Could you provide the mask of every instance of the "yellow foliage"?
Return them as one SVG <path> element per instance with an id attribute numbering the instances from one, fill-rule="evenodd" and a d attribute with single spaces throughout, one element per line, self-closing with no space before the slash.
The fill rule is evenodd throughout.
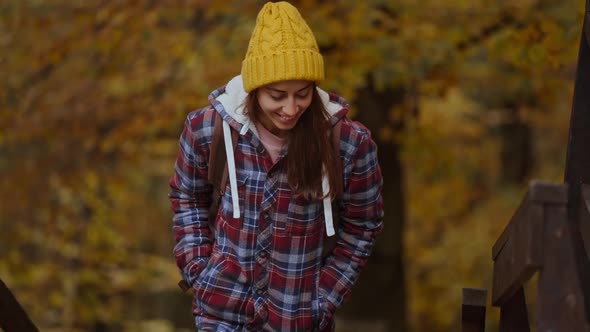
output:
<path id="1" fill-rule="evenodd" d="M 178 276 L 172 257 L 173 238 L 167 198 L 167 181 L 173 169 L 185 113 L 206 104 L 208 94 L 238 73 L 261 1 L 245 0 L 228 4 L 222 1 L 7 1 L 0 2 L 0 202 L 0 275 L 10 283 L 37 323 L 49 329 L 69 322 L 82 330 L 100 320 L 133 330 L 171 330 L 169 323 L 160 321 L 124 325 L 125 314 L 145 304 L 132 304 L 138 292 L 167 291 L 184 298 L 175 287 Z M 373 131 L 377 140 L 402 144 L 407 215 L 404 239 L 410 325 L 413 331 L 457 330 L 461 287 L 490 287 L 490 247 L 522 198 L 524 185 L 506 186 L 499 183 L 501 141 L 494 131 L 512 110 L 533 129 L 536 160 L 531 176 L 561 182 L 571 103 L 573 77 L 584 11 L 579 3 L 530 0 L 488 2 L 481 0 L 320 1 L 296 0 L 324 52 L 327 79 L 322 88 L 343 94 L 354 106 L 358 91 L 372 83 L 376 91 L 401 91 L 400 101 L 391 109 L 353 109 L 350 115 L 387 113 L 386 121 Z M 63 306 L 73 308 L 71 318 L 62 313 Z M 391 125 L 403 123 L 403 130 Z"/>

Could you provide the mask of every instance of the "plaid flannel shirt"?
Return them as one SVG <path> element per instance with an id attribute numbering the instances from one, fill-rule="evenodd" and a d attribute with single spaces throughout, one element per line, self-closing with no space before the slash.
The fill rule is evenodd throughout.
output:
<path id="1" fill-rule="evenodd" d="M 337 230 L 338 241 L 331 255 L 323 260 L 322 252 L 325 230 L 321 200 L 310 201 L 294 195 L 288 184 L 284 160 L 286 147 L 275 165 L 252 129 L 240 136 L 235 153 L 236 170 L 241 218 L 233 219 L 231 193 L 228 187 L 222 197 L 219 212 L 215 221 L 216 239 L 211 243 L 208 216 L 208 209 L 211 203 L 211 186 L 207 181 L 209 149 L 211 143 L 216 111 L 237 131 L 243 125 L 233 119 L 215 98 L 226 91 L 223 87 L 210 94 L 210 106 L 192 112 L 188 115 L 180 140 L 180 149 L 175 167 L 175 174 L 169 181 L 176 243 L 174 251 L 177 264 L 194 292 L 193 310 L 199 330 L 216 331 L 324 331 L 333 329 L 333 314 L 346 298 L 371 252 L 375 236 L 381 231 L 383 214 L 381 197 L 382 177 L 377 158 L 376 145 L 365 127 L 344 117 L 349 107 L 342 98 L 331 94 L 330 101 L 341 105 L 343 109 L 333 116 L 333 122 L 342 121 L 340 152 L 343 165 L 344 190 L 335 213 L 339 213 L 340 219 Z"/>

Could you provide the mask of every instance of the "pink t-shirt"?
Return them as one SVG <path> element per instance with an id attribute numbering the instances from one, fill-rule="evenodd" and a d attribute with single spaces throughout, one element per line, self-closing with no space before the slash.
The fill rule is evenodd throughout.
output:
<path id="1" fill-rule="evenodd" d="M 256 128 L 259 134 L 259 138 L 265 148 L 268 152 L 274 164 L 277 160 L 280 152 L 285 144 L 287 140 L 286 138 L 282 138 L 275 135 L 269 131 L 261 124 L 257 123 Z"/>

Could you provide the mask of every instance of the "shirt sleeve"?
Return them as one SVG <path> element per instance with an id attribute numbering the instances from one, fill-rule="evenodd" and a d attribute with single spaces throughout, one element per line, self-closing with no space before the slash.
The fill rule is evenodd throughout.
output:
<path id="1" fill-rule="evenodd" d="M 208 214 L 212 199 L 212 187 L 207 180 L 208 162 L 208 150 L 202 139 L 196 133 L 203 122 L 203 114 L 192 114 L 187 117 L 179 143 L 179 152 L 176 160 L 174 176 L 169 181 L 170 191 L 168 196 L 170 200 L 173 213 L 173 229 L 175 237 L 174 253 L 176 262 L 184 279 L 192 286 L 200 273 L 207 264 L 211 251 L 210 229 L 208 223 Z"/>
<path id="2" fill-rule="evenodd" d="M 336 308 L 342 305 L 371 254 L 375 238 L 383 229 L 383 214 L 381 193 L 383 181 L 377 158 L 377 147 L 367 131 L 361 136 L 361 140 L 349 166 L 350 177 L 341 198 L 340 221 L 337 233 L 338 240 L 332 254 L 326 258 L 326 262 L 320 273 L 320 283 L 319 288 L 320 304 L 325 315 L 331 316 Z M 325 316 L 321 323 L 331 322 Z"/>

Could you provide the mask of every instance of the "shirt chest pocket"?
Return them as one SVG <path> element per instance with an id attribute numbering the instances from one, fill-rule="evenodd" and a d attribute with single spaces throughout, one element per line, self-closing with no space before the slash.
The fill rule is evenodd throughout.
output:
<path id="1" fill-rule="evenodd" d="M 321 200 L 309 200 L 300 196 L 292 197 L 289 204 L 288 216 L 286 224 L 286 230 L 289 235 L 294 236 L 308 236 L 322 231 L 323 221 L 323 206 Z"/>

